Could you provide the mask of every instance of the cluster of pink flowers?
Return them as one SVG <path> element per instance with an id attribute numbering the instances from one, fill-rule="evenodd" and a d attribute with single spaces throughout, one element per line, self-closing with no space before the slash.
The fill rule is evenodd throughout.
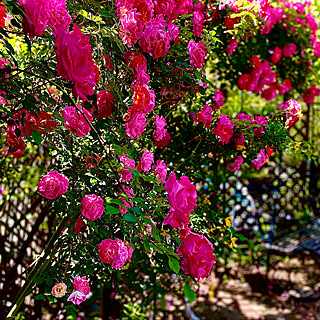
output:
<path id="1" fill-rule="evenodd" d="M 189 215 L 194 209 L 197 206 L 196 201 L 197 195 L 196 188 L 189 180 L 188 176 L 181 176 L 180 181 L 176 179 L 175 173 L 172 173 L 165 183 L 165 188 L 168 193 L 168 201 L 170 205 L 170 212 L 168 216 L 164 219 L 163 223 L 164 225 L 168 224 L 175 228 L 180 228 L 186 226 L 190 221 Z"/>
<path id="2" fill-rule="evenodd" d="M 181 231 L 179 236 L 182 241 L 182 245 L 177 249 L 177 254 L 183 259 L 181 263 L 181 267 L 186 274 L 188 274 L 199 282 L 201 278 L 202 279 L 206 278 L 210 273 L 215 260 L 212 243 L 208 240 L 205 236 L 196 234 L 187 229 Z"/>
<path id="3" fill-rule="evenodd" d="M 77 276 L 74 278 L 73 287 L 77 290 L 70 294 L 70 295 L 67 300 L 75 304 L 76 305 L 78 305 L 86 300 L 90 292 L 90 287 L 88 282 L 86 278 Z M 61 297 L 65 295 L 67 287 L 64 283 L 60 283 L 55 285 L 52 289 L 52 295 L 56 297 Z"/>
<path id="4" fill-rule="evenodd" d="M 62 196 L 62 195 L 66 193 L 68 188 L 69 182 L 68 178 L 64 175 L 57 172 L 53 170 L 50 170 L 47 174 L 40 179 L 37 189 L 40 194 L 44 197 L 51 200 L 55 199 Z"/>
<path id="5" fill-rule="evenodd" d="M 99 196 L 93 194 L 91 195 L 86 195 L 81 202 L 81 214 L 86 218 L 92 221 L 93 221 L 101 217 L 103 213 L 105 208 L 103 205 L 103 199 Z"/>
<path id="6" fill-rule="evenodd" d="M 142 171 L 148 172 L 151 168 L 151 166 L 154 161 L 154 157 L 152 153 L 148 150 L 145 147 L 143 150 L 143 154 L 140 161 L 140 167 Z"/>
<path id="7" fill-rule="evenodd" d="M 113 239 L 104 239 L 98 246 L 98 251 L 99 257 L 103 263 L 109 263 L 113 269 L 121 269 L 126 263 L 131 261 L 133 250 L 131 246 L 119 239 L 111 240 Z"/>

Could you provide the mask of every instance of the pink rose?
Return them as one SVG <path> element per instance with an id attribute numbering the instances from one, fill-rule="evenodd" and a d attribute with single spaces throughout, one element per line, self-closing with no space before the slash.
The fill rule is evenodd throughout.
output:
<path id="1" fill-rule="evenodd" d="M 122 13 L 120 19 L 119 35 L 123 42 L 124 43 L 129 47 L 130 47 L 137 42 L 140 38 L 142 34 L 144 26 L 144 23 L 142 19 L 142 15 L 138 12 L 136 8 L 134 9 L 130 9 L 130 11 L 126 10 L 122 10 Z"/>
<path id="2" fill-rule="evenodd" d="M 92 122 L 92 116 L 89 111 L 83 108 L 82 108 L 78 105 L 79 109 L 83 112 L 78 111 L 75 107 L 67 107 L 62 111 L 62 115 L 65 119 L 66 121 L 64 125 L 72 134 L 76 134 L 79 136 L 77 137 L 82 137 L 86 134 L 90 132 L 91 128 L 89 124 L 83 115 L 83 113 L 91 124 Z"/>
<path id="3" fill-rule="evenodd" d="M 231 39 L 226 49 L 228 55 L 231 55 L 235 50 L 238 46 L 239 44 L 237 40 L 235 39 Z"/>
<path id="4" fill-rule="evenodd" d="M 212 120 L 212 114 L 213 112 L 211 108 L 207 105 L 205 105 L 201 111 L 197 113 L 197 117 L 192 119 L 197 123 L 202 122 L 206 128 L 210 128 L 210 127 Z"/>
<path id="5" fill-rule="evenodd" d="M 314 56 L 316 57 L 320 57 L 320 42 L 316 42 L 314 46 Z"/>
<path id="6" fill-rule="evenodd" d="M 283 55 L 284 57 L 288 57 L 292 56 L 295 52 L 297 48 L 297 46 L 293 43 L 289 44 L 291 45 L 286 44 L 285 46 L 284 44 L 283 51 Z"/>
<path id="7" fill-rule="evenodd" d="M 86 218 L 92 221 L 96 220 L 96 219 L 100 218 L 103 213 L 105 208 L 103 205 L 103 199 L 99 196 L 93 194 L 91 195 L 87 195 L 82 199 L 81 204 L 81 214 Z"/>
<path id="8" fill-rule="evenodd" d="M 193 66 L 199 69 L 203 68 L 203 67 L 207 53 L 207 50 L 203 42 L 201 41 L 200 40 L 197 44 L 195 41 L 190 40 L 188 44 L 188 51 L 191 59 L 190 62 L 191 66 Z"/>
<path id="9" fill-rule="evenodd" d="M 317 89 L 316 85 L 312 85 L 311 87 L 307 89 L 308 90 L 304 92 L 302 97 L 304 102 L 307 104 L 309 104 L 313 103 L 316 96 L 319 95 L 320 95 L 320 90 L 318 89 Z"/>
<path id="10" fill-rule="evenodd" d="M 211 99 L 214 101 L 212 105 L 212 108 L 215 109 L 219 109 L 220 107 L 224 105 L 224 96 L 222 92 L 217 90 L 215 90 L 215 96 Z"/>
<path id="11" fill-rule="evenodd" d="M 207 277 L 211 271 L 215 259 L 213 251 L 213 245 L 205 236 L 196 234 L 187 230 L 186 234 L 182 232 L 183 236 L 180 236 L 181 240 L 183 241 L 181 246 L 177 250 L 177 254 L 182 258 L 181 267 L 185 274 L 189 274 L 190 276 L 198 281 Z"/>
<path id="12" fill-rule="evenodd" d="M 271 57 L 270 60 L 272 64 L 277 64 L 281 59 L 282 55 L 282 51 L 278 46 L 276 47 L 275 48 Z"/>
<path id="13" fill-rule="evenodd" d="M 69 33 L 61 29 L 58 30 L 56 37 L 56 44 L 57 70 L 58 74 L 68 80 L 73 81 L 75 85 L 73 89 L 75 96 L 85 100 L 87 95 L 92 95 L 94 92 L 93 87 L 95 84 L 95 78 L 96 76 L 94 68 L 94 64 L 91 52 L 91 47 L 89 43 L 90 37 L 81 33 L 81 28 L 74 24 L 73 31 Z"/>
<path id="14" fill-rule="evenodd" d="M 150 170 L 151 168 L 151 166 L 154 161 L 154 157 L 152 153 L 146 149 L 144 149 L 143 152 L 144 152 L 141 158 L 141 169 L 146 172 Z"/>
<path id="15" fill-rule="evenodd" d="M 88 282 L 86 278 L 87 277 L 82 277 L 76 276 L 74 279 L 73 285 L 76 290 L 79 291 L 84 294 L 87 295 L 90 293 L 90 287 Z"/>
<path id="16" fill-rule="evenodd" d="M 204 15 L 202 11 L 198 10 L 193 13 L 192 21 L 193 25 L 193 32 L 194 36 L 196 36 L 200 37 L 203 29 L 204 17 Z"/>
<path id="17" fill-rule="evenodd" d="M 65 283 L 59 283 L 55 285 L 52 289 L 51 293 L 54 297 L 59 298 L 64 296 L 66 292 L 67 287 Z"/>
<path id="18" fill-rule="evenodd" d="M 194 211 L 194 207 L 198 205 L 196 203 L 197 195 L 196 188 L 189 180 L 188 176 L 182 176 L 180 181 L 177 180 L 174 173 L 172 173 L 165 183 L 165 188 L 168 193 L 168 201 L 171 207 L 169 215 L 164 219 L 163 224 L 170 224 L 174 228 L 178 228 L 184 226 L 188 224 L 190 220 L 189 216 L 192 211 Z"/>
<path id="19" fill-rule="evenodd" d="M 285 79 L 283 84 L 280 85 L 279 90 L 279 94 L 283 95 L 288 92 L 291 91 L 292 87 L 292 84 L 290 79 L 288 78 L 286 79 Z"/>
<path id="20" fill-rule="evenodd" d="M 153 165 L 152 169 L 155 170 L 155 174 L 156 178 L 160 180 L 163 184 L 167 175 L 167 171 L 168 169 L 164 161 L 158 160 L 156 163 L 156 165 Z"/>
<path id="21" fill-rule="evenodd" d="M 265 164 L 267 159 L 268 159 L 267 155 L 265 153 L 265 149 L 260 149 L 260 150 L 256 159 L 253 160 L 252 167 L 256 169 L 256 170 L 260 170 L 261 167 Z"/>
<path id="22" fill-rule="evenodd" d="M 122 163 L 122 168 L 119 172 L 119 173 L 121 176 L 120 182 L 126 182 L 132 179 L 132 174 L 130 170 L 128 170 L 128 168 L 133 169 L 135 169 L 135 161 L 127 157 L 127 154 L 124 155 L 119 157 Z"/>
<path id="23" fill-rule="evenodd" d="M 57 172 L 53 170 L 51 170 L 44 176 L 39 181 L 37 189 L 40 194 L 44 197 L 51 200 L 60 197 L 67 192 L 69 182 L 68 178 L 64 175 Z"/>
<path id="24" fill-rule="evenodd" d="M 249 87 L 253 80 L 251 74 L 242 74 L 239 78 L 237 83 L 240 89 L 248 91 L 249 89 Z"/>
<path id="25" fill-rule="evenodd" d="M 104 239 L 98 246 L 98 251 L 99 257 L 103 263 L 110 263 L 112 268 L 119 269 L 123 267 L 126 263 L 131 261 L 133 250 L 130 245 L 126 245 L 124 242 L 119 239 L 114 240 L 110 239 Z"/>
<path id="26" fill-rule="evenodd" d="M 139 138 L 143 132 L 145 128 L 146 122 L 145 114 L 141 112 L 137 112 L 139 113 L 135 113 L 131 116 L 129 121 L 125 123 L 126 131 L 127 136 L 128 136 L 133 139 L 134 137 Z"/>
<path id="27" fill-rule="evenodd" d="M 241 113 L 237 115 L 235 119 L 239 119 L 241 121 L 248 121 L 251 125 L 252 120 L 251 116 L 245 113 Z"/>
<path id="28" fill-rule="evenodd" d="M 256 124 L 262 125 L 259 127 L 255 127 L 254 130 L 254 136 L 259 138 L 260 134 L 264 133 L 265 132 L 264 129 L 266 126 L 264 125 L 268 124 L 268 122 L 267 117 L 261 116 L 255 116 L 255 120 L 251 123 Z"/>
<path id="29" fill-rule="evenodd" d="M 213 133 L 221 138 L 218 140 L 223 143 L 221 144 L 226 144 L 230 142 L 230 138 L 232 137 L 233 133 L 233 126 L 228 117 L 228 116 L 221 114 L 219 120 L 217 127 L 213 130 Z"/>
<path id="30" fill-rule="evenodd" d="M 129 211 L 125 208 L 131 208 L 133 205 L 133 201 L 130 201 L 131 199 L 135 197 L 135 195 L 132 189 L 122 186 L 122 188 L 124 192 L 128 197 L 128 201 L 131 203 L 128 203 L 126 199 L 122 196 L 119 196 L 119 201 L 120 199 L 123 203 L 123 205 L 119 205 L 119 208 L 122 214 L 124 214 L 128 212 Z"/>
<path id="31" fill-rule="evenodd" d="M 302 106 L 301 105 L 299 102 L 293 99 L 289 99 L 291 100 L 286 101 L 283 108 L 284 111 L 288 111 L 290 115 L 294 115 L 298 116 L 301 115 Z"/>
<path id="32" fill-rule="evenodd" d="M 76 305 L 78 305 L 85 301 L 87 298 L 87 296 L 81 292 L 80 291 L 76 291 L 74 292 L 68 297 L 67 301 L 71 301 L 72 302 Z"/>
<path id="33" fill-rule="evenodd" d="M 241 165 L 242 165 L 244 160 L 242 156 L 240 155 L 239 155 L 232 161 L 228 161 L 226 165 L 227 170 L 228 170 L 232 172 L 233 172 L 240 169 Z"/>
<path id="34" fill-rule="evenodd" d="M 133 114 L 139 112 L 148 113 L 152 111 L 155 104 L 155 95 L 154 91 L 149 89 L 147 85 L 136 85 L 135 88 L 134 100 L 133 104 L 128 110 L 128 114 Z"/>

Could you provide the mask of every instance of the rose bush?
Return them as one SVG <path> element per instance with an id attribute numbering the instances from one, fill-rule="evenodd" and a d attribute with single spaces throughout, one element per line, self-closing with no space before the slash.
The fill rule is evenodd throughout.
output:
<path id="1" fill-rule="evenodd" d="M 227 257 L 227 251 L 234 242 L 234 230 L 224 222 L 228 215 L 220 188 L 226 176 L 242 168 L 260 170 L 272 154 L 288 148 L 287 128 L 301 117 L 300 99 L 292 95 L 298 91 L 306 103 L 310 103 L 320 94 L 316 84 L 312 84 L 308 67 L 318 67 L 313 55 L 317 56 L 316 27 L 312 15 L 299 11 L 290 3 L 260 5 L 249 3 L 203 3 L 199 1 L 118 1 L 114 3 L 68 4 L 62 1 L 11 1 L 5 10 L 12 13 L 11 24 L 2 26 L 6 39 L 0 45 L 5 57 L 1 61 L 0 77 L 1 109 L 5 115 L 1 128 L 6 134 L 1 137 L 3 162 L 9 166 L 13 156 L 25 156 L 35 148 L 46 151 L 48 159 L 43 168 L 37 168 L 38 187 L 32 188 L 36 196 L 41 195 L 42 206 L 51 208 L 55 218 L 55 229 L 44 254 L 38 259 L 34 270 L 41 298 L 50 300 L 44 292 L 64 303 L 62 313 L 73 315 L 78 311 L 73 305 L 83 303 L 87 306 L 101 300 L 98 293 L 111 290 L 123 304 L 130 303 L 137 297 L 141 298 L 143 311 L 147 313 L 153 299 L 164 298 L 167 291 L 162 276 L 176 274 L 187 284 L 209 276 L 217 256 Z M 279 94 L 289 98 L 280 111 L 276 111 L 276 104 L 270 117 L 258 109 L 253 115 L 242 111 L 227 115 L 228 99 L 236 86 L 252 95 L 260 95 L 270 102 Z M 11 317 L 17 314 L 26 294 L 32 291 L 32 281 L 27 281 L 10 310 L 6 310 Z M 308 20 L 303 25 L 303 41 L 292 28 L 302 25 L 296 18 L 302 15 Z M 286 39 L 278 41 L 271 36 L 279 28 Z M 216 82 L 208 75 L 211 68 L 216 68 Z M 230 91 L 223 89 L 227 82 Z M 268 51 L 263 47 L 268 42 Z M 209 168 L 214 174 L 209 177 Z"/>

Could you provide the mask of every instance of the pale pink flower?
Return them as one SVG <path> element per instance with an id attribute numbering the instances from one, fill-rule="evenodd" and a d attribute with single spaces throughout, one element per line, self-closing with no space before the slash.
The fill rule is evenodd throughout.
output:
<path id="1" fill-rule="evenodd" d="M 67 301 L 73 302 L 76 305 L 78 305 L 85 301 L 87 299 L 87 295 L 86 295 L 79 291 L 77 291 L 73 292 L 68 298 Z"/>
<path id="2" fill-rule="evenodd" d="M 59 298 L 64 296 L 66 292 L 67 287 L 65 283 L 59 283 L 55 285 L 52 289 L 51 293 L 54 297 Z"/>

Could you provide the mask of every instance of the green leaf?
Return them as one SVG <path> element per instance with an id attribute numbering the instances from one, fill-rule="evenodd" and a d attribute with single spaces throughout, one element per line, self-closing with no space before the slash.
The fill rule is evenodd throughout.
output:
<path id="1" fill-rule="evenodd" d="M 174 258 L 170 256 L 168 257 L 169 259 L 169 266 L 172 271 L 177 274 L 179 273 L 180 269 L 180 265 L 179 261 Z"/>
<path id="2" fill-rule="evenodd" d="M 63 123 L 67 122 L 65 121 L 67 120 L 63 117 L 62 116 L 60 113 L 56 112 L 55 111 L 54 116 Z"/>
<path id="3" fill-rule="evenodd" d="M 120 209 L 118 208 L 114 208 L 116 207 L 110 206 L 108 205 L 106 208 L 107 215 L 108 214 L 116 214 L 120 213 Z"/>
<path id="4" fill-rule="evenodd" d="M 45 295 L 44 294 L 40 294 L 34 297 L 36 298 L 33 299 L 38 300 L 44 300 L 45 299 Z"/>
<path id="5" fill-rule="evenodd" d="M 161 242 L 161 240 L 159 235 L 159 231 L 153 224 L 152 229 L 152 235 L 156 241 Z"/>
<path id="6" fill-rule="evenodd" d="M 36 144 L 40 145 L 42 141 L 42 138 L 39 132 L 37 131 L 32 130 L 32 137 Z"/>
<path id="7" fill-rule="evenodd" d="M 190 303 L 193 302 L 196 298 L 196 293 L 190 288 L 188 283 L 186 282 L 184 286 L 184 293 L 185 297 L 187 297 Z"/>
<path id="8" fill-rule="evenodd" d="M 133 207 L 129 209 L 131 211 L 140 215 L 142 214 L 142 213 L 141 209 L 136 207 Z"/>
<path id="9" fill-rule="evenodd" d="M 130 212 L 129 212 L 127 213 L 123 216 L 123 218 L 124 220 L 131 223 L 135 223 L 140 219 L 134 215 Z"/>

